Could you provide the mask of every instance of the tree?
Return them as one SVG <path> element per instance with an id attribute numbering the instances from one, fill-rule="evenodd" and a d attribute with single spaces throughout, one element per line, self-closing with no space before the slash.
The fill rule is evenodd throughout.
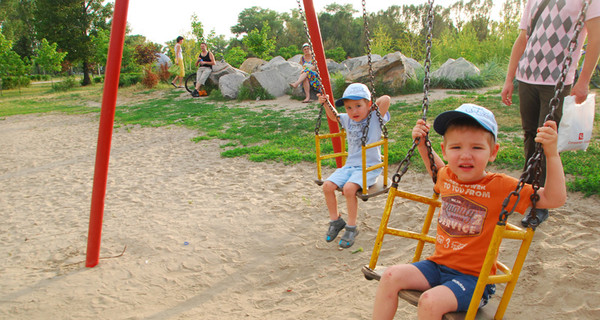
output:
<path id="1" fill-rule="evenodd" d="M 283 20 L 281 15 L 275 11 L 270 9 L 265 9 L 255 6 L 245 9 L 238 15 L 238 23 L 231 28 L 231 32 L 238 36 L 244 33 L 248 34 L 256 29 L 261 32 L 265 22 L 269 25 L 269 30 L 267 34 L 268 38 L 276 39 L 283 31 Z"/>
<path id="2" fill-rule="evenodd" d="M 11 40 L 13 44 L 12 49 L 22 58 L 27 58 L 31 59 L 33 57 L 33 53 L 35 41 L 35 34 L 33 24 L 34 19 L 33 14 L 34 4 L 34 0 L 2 0 L 0 3 L 0 24 L 6 39 Z"/>
<path id="3" fill-rule="evenodd" d="M 389 36 L 381 24 L 375 31 L 373 37 L 371 46 L 371 50 L 373 54 L 377 54 L 383 56 L 394 51 L 394 43 L 393 39 Z"/>
<path id="4" fill-rule="evenodd" d="M 24 74 L 26 67 L 24 62 L 20 58 L 18 54 L 12 50 L 12 45 L 11 41 L 7 40 L 0 31 L 0 90 L 2 87 L 2 80 L 9 76 L 21 76 Z"/>
<path id="5" fill-rule="evenodd" d="M 109 30 L 99 30 L 96 35 L 91 35 L 90 39 L 93 49 L 92 48 L 93 55 L 91 61 L 97 65 L 98 69 L 98 74 L 100 74 L 100 67 L 105 67 L 107 63 L 107 59 L 110 39 L 110 34 Z"/>
<path id="6" fill-rule="evenodd" d="M 275 39 L 270 39 L 268 36 L 271 30 L 269 25 L 267 21 L 264 21 L 262 29 L 260 31 L 257 29 L 252 30 L 248 35 L 244 37 L 243 42 L 246 47 L 257 57 L 264 60 L 271 60 L 271 53 L 273 53 L 275 49 Z"/>
<path id="7" fill-rule="evenodd" d="M 34 61 L 42 70 L 47 71 L 51 71 L 56 72 L 61 70 L 61 64 L 63 60 L 67 54 L 66 52 L 57 52 L 57 43 L 50 44 L 44 37 L 41 42 L 37 50 L 37 56 Z"/>
<path id="8" fill-rule="evenodd" d="M 60 1 L 50 0 L 36 0 L 37 7 L 35 11 L 35 28 L 39 37 L 45 38 L 52 42 L 56 42 L 61 50 L 69 53 L 65 59 L 82 64 L 84 78 L 83 85 L 91 84 L 89 73 L 90 62 L 93 54 L 91 50 L 93 47 L 91 41 L 91 35 L 103 29 L 109 29 L 108 20 L 112 15 L 113 7 L 112 3 L 103 4 L 103 0 L 64 0 Z"/>
<path id="9" fill-rule="evenodd" d="M 225 59 L 230 65 L 234 67 L 239 68 L 244 61 L 245 61 L 247 54 L 244 50 L 239 47 L 231 47 L 233 48 L 229 49 L 225 55 Z"/>

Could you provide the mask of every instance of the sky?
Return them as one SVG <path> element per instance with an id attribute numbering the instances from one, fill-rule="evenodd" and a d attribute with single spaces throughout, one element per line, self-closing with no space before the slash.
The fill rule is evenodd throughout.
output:
<path id="1" fill-rule="evenodd" d="M 130 35 L 141 34 L 151 41 L 163 45 L 168 41 L 175 39 L 179 35 L 183 35 L 191 31 L 191 17 L 194 13 L 198 16 L 198 20 L 202 23 L 206 34 L 214 29 L 217 35 L 225 35 L 226 39 L 233 38 L 230 28 L 236 24 L 239 13 L 244 9 L 256 6 L 282 13 L 287 12 L 298 7 L 297 0 L 251 0 L 247 1 L 235 0 L 172 0 L 168 1 L 160 0 L 129 0 L 128 17 L 128 24 L 131 30 Z M 375 12 L 386 9 L 392 5 L 417 4 L 426 3 L 426 0 L 366 0 L 367 12 Z M 313 0 L 313 4 L 317 12 L 323 12 L 325 6 L 332 3 L 345 4 L 351 4 L 362 16 L 362 0 Z"/>

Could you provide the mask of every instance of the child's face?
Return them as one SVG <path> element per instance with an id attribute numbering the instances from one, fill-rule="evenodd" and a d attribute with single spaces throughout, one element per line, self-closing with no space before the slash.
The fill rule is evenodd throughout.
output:
<path id="1" fill-rule="evenodd" d="M 347 99 L 343 100 L 345 109 L 347 113 L 351 120 L 358 122 L 362 121 L 364 119 L 368 116 L 370 108 L 370 101 L 365 99 L 355 100 Z"/>
<path id="2" fill-rule="evenodd" d="M 443 154 L 443 158 L 447 161 L 450 168 L 457 176 L 461 182 L 474 182 L 483 178 L 486 174 L 485 170 L 488 163 L 495 160 L 499 147 L 499 145 L 493 141 L 493 138 L 490 133 L 483 129 L 468 127 L 451 127 L 444 133 L 444 141 L 441 145 Z"/>

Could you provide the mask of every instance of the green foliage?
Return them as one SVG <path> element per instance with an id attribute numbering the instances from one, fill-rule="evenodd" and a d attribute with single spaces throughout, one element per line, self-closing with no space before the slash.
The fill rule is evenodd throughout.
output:
<path id="1" fill-rule="evenodd" d="M 143 73 L 122 73 L 120 74 L 119 83 L 119 87 L 126 87 L 134 85 L 142 81 L 143 77 Z"/>
<path id="2" fill-rule="evenodd" d="M 34 62 L 41 68 L 46 71 L 57 72 L 61 70 L 61 64 L 63 60 L 67 54 L 66 52 L 57 52 L 57 43 L 50 44 L 44 37 L 41 42 L 37 50 L 37 57 Z"/>
<path id="3" fill-rule="evenodd" d="M 325 54 L 327 58 L 331 59 L 337 62 L 341 62 L 345 60 L 347 56 L 346 51 L 341 47 L 337 47 L 329 50 L 325 50 Z"/>
<path id="4" fill-rule="evenodd" d="M 107 63 L 107 59 L 109 46 L 110 36 L 110 31 L 106 29 L 100 29 L 97 33 L 90 36 L 90 41 L 93 48 L 92 50 L 93 54 L 91 61 L 104 67 Z"/>
<path id="5" fill-rule="evenodd" d="M 70 76 L 61 81 L 55 82 L 52 83 L 52 90 L 56 92 L 61 92 L 68 91 L 76 87 L 77 83 L 77 82 L 75 78 L 76 77 Z"/>
<path id="6" fill-rule="evenodd" d="M 225 60 L 231 65 L 236 68 L 239 68 L 244 61 L 245 61 L 247 54 L 244 50 L 239 47 L 234 47 L 230 49 L 229 49 L 225 55 Z"/>
<path id="7" fill-rule="evenodd" d="M 283 47 L 279 48 L 278 53 L 278 55 L 283 57 L 286 60 L 292 57 L 297 54 L 299 54 L 301 53 L 297 46 L 295 45 L 289 45 L 291 46 Z"/>
<path id="8" fill-rule="evenodd" d="M 272 99 L 276 98 L 266 91 L 266 89 L 262 88 L 263 87 L 253 89 L 246 85 L 242 85 L 240 88 L 237 99 L 238 101 L 249 100 L 274 100 Z"/>
<path id="9" fill-rule="evenodd" d="M 265 21 L 261 30 L 253 29 L 248 35 L 244 37 L 242 41 L 252 54 L 259 58 L 267 61 L 271 59 L 271 53 L 274 53 L 275 47 L 276 39 L 268 37 L 271 29 L 267 21 Z"/>
<path id="10" fill-rule="evenodd" d="M 238 36 L 244 33 L 248 35 L 255 30 L 264 35 L 268 39 L 276 39 L 281 33 L 282 35 L 284 29 L 282 15 L 271 9 L 265 9 L 255 6 L 245 9 L 238 14 L 238 23 L 231 27 L 231 32 Z M 268 30 L 263 30 L 266 25 L 270 26 Z"/>
<path id="11" fill-rule="evenodd" d="M 371 46 L 371 50 L 372 54 L 377 54 L 381 56 L 384 56 L 389 53 L 393 52 L 394 40 L 389 36 L 384 28 L 380 24 L 376 29 L 373 37 Z"/>
<path id="12" fill-rule="evenodd" d="M 5 90 L 29 86 L 31 81 L 29 77 L 21 76 L 9 76 L 1 79 L 1 89 Z"/>
<path id="13" fill-rule="evenodd" d="M 204 29 L 202 24 L 203 23 L 198 20 L 198 16 L 194 13 L 191 17 L 191 21 L 192 33 L 196 40 L 196 41 L 200 42 L 204 42 L 205 41 L 204 34 Z"/>
<path id="14" fill-rule="evenodd" d="M 20 76 L 24 74 L 25 70 L 25 64 L 20 58 L 18 54 L 12 50 L 12 43 L 6 39 L 0 31 L 0 78 L 6 77 L 10 75 L 16 76 Z"/>
<path id="15" fill-rule="evenodd" d="M 340 73 L 335 73 L 331 75 L 330 76 L 330 80 L 332 88 L 332 92 L 334 97 L 342 97 L 344 91 L 349 84 L 350 83 L 347 83 L 344 76 Z"/>

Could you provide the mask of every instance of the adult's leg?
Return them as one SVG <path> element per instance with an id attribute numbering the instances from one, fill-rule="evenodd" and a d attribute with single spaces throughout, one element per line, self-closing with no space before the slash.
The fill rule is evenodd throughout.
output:
<path id="1" fill-rule="evenodd" d="M 296 82 L 290 84 L 291 86 L 295 88 L 299 86 L 307 77 L 307 74 L 305 72 L 301 72 Z"/>
<path id="2" fill-rule="evenodd" d="M 204 85 L 206 81 L 212 72 L 212 69 L 210 68 L 204 67 L 200 67 L 198 70 L 197 74 L 196 89 L 200 91 L 200 87 Z"/>
<path id="3" fill-rule="evenodd" d="M 302 83 L 305 94 L 305 98 L 303 102 L 307 102 L 310 101 L 310 85 L 309 80 L 306 76 Z"/>

